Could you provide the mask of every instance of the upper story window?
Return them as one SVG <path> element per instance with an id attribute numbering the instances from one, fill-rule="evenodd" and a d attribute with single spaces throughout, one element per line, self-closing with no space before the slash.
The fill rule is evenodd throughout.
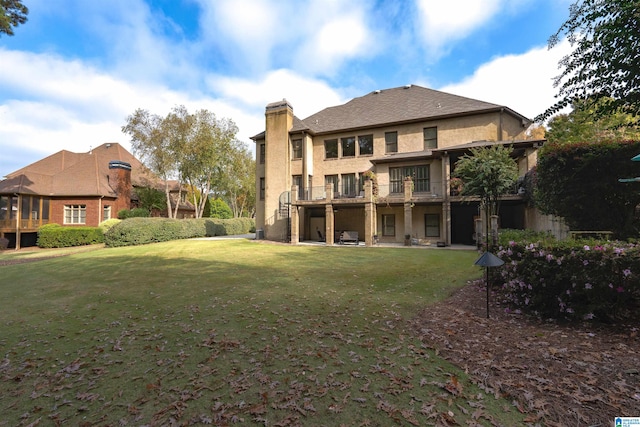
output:
<path id="1" fill-rule="evenodd" d="M 398 151 L 397 136 L 397 132 L 393 131 L 395 132 L 385 132 L 385 152 L 388 153 L 394 153 Z"/>
<path id="2" fill-rule="evenodd" d="M 424 150 L 431 149 L 437 149 L 437 127 L 429 127 L 423 129 L 424 145 Z"/>
<path id="3" fill-rule="evenodd" d="M 373 153 L 373 135 L 362 135 L 358 137 L 359 155 L 372 155 Z"/>
<path id="4" fill-rule="evenodd" d="M 259 162 L 260 164 L 264 164 L 265 162 L 265 144 L 263 143 L 259 145 Z"/>
<path id="5" fill-rule="evenodd" d="M 342 157 L 355 157 L 355 137 L 348 137 L 344 138 L 341 138 L 342 152 Z"/>
<path id="6" fill-rule="evenodd" d="M 303 152 L 302 145 L 302 139 L 295 139 L 297 140 L 292 140 L 292 159 L 296 160 L 297 159 L 301 159 L 302 157 Z"/>
<path id="7" fill-rule="evenodd" d="M 65 205 L 64 210 L 64 224 L 86 224 L 86 205 Z"/>
<path id="8" fill-rule="evenodd" d="M 338 158 L 338 140 L 336 139 L 332 139 L 330 140 L 326 140 L 324 141 L 325 145 L 325 159 Z"/>

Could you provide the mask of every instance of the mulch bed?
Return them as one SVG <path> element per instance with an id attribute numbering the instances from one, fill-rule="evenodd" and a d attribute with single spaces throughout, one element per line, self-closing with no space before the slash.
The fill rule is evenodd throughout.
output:
<path id="1" fill-rule="evenodd" d="M 471 283 L 443 302 L 427 308 L 411 322 L 425 344 L 433 349 L 441 356 L 463 369 L 487 394 L 510 397 L 520 411 L 527 414 L 527 422 L 551 426 L 610 426 L 616 416 L 640 416 L 640 323 L 613 325 L 600 325 L 586 324 L 572 325 L 541 321 L 526 316 L 510 314 L 490 299 L 490 319 L 486 319 L 486 290 Z"/>

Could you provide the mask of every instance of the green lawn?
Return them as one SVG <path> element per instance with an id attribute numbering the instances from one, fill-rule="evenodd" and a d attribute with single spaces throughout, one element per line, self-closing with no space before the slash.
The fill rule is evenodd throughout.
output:
<path id="1" fill-rule="evenodd" d="M 414 336 L 407 323 L 421 309 L 442 298 L 482 272 L 473 265 L 477 252 L 430 249 L 290 246 L 239 240 L 207 241 L 190 240 L 126 248 L 100 249 L 32 263 L 1 267 L 0 314 L 0 426 L 33 425 L 127 426 L 152 425 L 289 425 L 338 426 L 434 425 L 455 422 L 464 425 L 522 425 L 522 418 L 507 400 L 498 400 L 475 387 L 462 372 L 428 350 Z"/>

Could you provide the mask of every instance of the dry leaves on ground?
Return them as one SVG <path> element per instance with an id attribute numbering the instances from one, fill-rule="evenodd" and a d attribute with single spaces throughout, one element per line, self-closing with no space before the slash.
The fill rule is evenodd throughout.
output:
<path id="1" fill-rule="evenodd" d="M 539 321 L 520 315 L 507 314 L 502 306 L 490 302 L 490 319 L 486 318 L 486 291 L 476 285 L 468 285 L 447 300 L 426 309 L 414 320 L 414 327 L 426 344 L 470 374 L 482 389 L 492 394 L 510 396 L 516 401 L 519 409 L 529 415 L 527 419 L 533 424 L 540 423 L 550 426 L 573 425 L 611 425 L 615 416 L 640 416 L 640 339 L 638 335 L 639 324 L 619 325 L 567 325 Z"/>

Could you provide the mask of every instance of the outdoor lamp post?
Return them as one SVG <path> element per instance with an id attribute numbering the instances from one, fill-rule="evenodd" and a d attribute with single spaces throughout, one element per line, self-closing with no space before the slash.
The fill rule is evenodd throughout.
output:
<path id="1" fill-rule="evenodd" d="M 489 317 L 489 291 L 490 287 L 489 280 L 489 267 L 498 267 L 503 265 L 504 261 L 498 257 L 487 250 L 476 260 L 474 264 L 485 268 L 486 297 L 486 312 L 487 320 Z"/>

